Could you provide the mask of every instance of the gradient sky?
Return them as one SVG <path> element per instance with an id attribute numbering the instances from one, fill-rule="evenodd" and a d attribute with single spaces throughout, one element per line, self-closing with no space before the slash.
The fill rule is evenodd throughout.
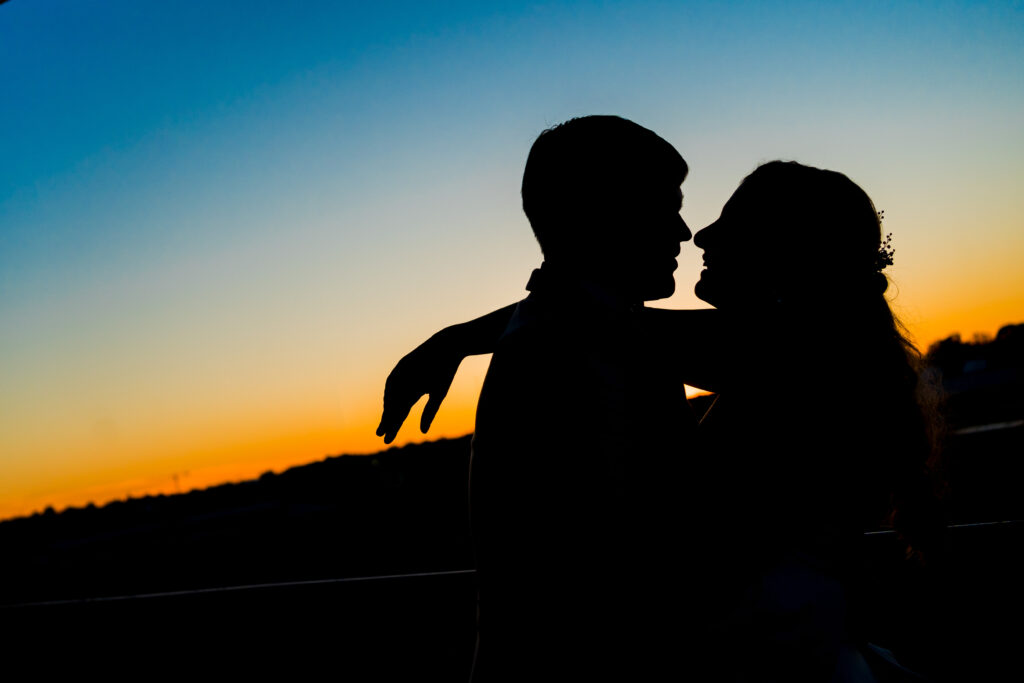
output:
<path id="1" fill-rule="evenodd" d="M 540 130 L 573 116 L 609 112 L 636 120 L 676 145 L 690 165 L 683 216 L 695 230 L 712 221 L 741 178 L 763 161 L 781 157 L 846 172 L 884 209 L 896 251 L 894 305 L 922 346 L 955 332 L 992 334 L 1003 323 L 1024 321 L 1024 4 L 959 2 L 374 3 L 13 0 L 0 5 L 0 517 L 237 479 L 342 452 L 370 452 L 383 446 L 374 433 L 384 378 L 401 355 L 438 328 L 516 300 L 541 256 L 519 207 L 518 186 L 529 145 Z M 468 433 L 486 358 L 465 363 L 432 436 Z M 671 307 L 702 307 L 692 294 L 701 252 L 685 244 Z M 412 421 L 397 442 L 422 439 Z"/>

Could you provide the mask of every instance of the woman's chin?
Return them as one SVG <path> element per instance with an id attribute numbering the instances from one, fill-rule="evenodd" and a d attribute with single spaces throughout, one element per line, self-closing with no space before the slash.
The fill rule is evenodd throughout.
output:
<path id="1" fill-rule="evenodd" d="M 642 296 L 643 300 L 648 301 L 658 300 L 672 296 L 675 291 L 675 280 L 671 276 L 666 279 L 649 284 L 645 289 Z"/>
<path id="2" fill-rule="evenodd" d="M 694 288 L 694 294 L 700 299 L 712 305 L 715 305 L 714 298 L 714 287 L 713 283 L 709 281 L 706 270 L 701 272 L 700 277 Z"/>

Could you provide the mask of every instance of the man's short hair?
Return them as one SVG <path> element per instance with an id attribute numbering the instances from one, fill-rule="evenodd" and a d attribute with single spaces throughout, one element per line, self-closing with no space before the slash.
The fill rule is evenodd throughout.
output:
<path id="1" fill-rule="evenodd" d="M 686 163 L 673 146 L 652 131 L 619 116 L 595 115 L 572 119 L 541 132 L 532 146 L 526 163 L 521 190 L 524 209 L 545 256 L 584 237 L 583 231 L 600 231 L 609 227 L 609 223 L 636 208 L 630 201 L 647 185 L 672 179 L 677 185 L 682 183 L 688 171 Z"/>

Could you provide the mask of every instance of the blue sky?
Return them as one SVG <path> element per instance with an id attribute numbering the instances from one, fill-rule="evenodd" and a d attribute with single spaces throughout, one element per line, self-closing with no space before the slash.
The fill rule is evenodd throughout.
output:
<path id="1" fill-rule="evenodd" d="M 518 186 L 529 145 L 540 130 L 573 116 L 613 112 L 650 127 L 678 147 L 691 166 L 683 215 L 695 230 L 711 221 L 742 177 L 762 161 L 782 157 L 846 172 L 884 208 L 897 251 L 895 305 L 923 344 L 955 331 L 989 331 L 1024 315 L 1024 194 L 1024 6 L 1019 2 L 287 3 L 12 0 L 0 6 L 0 481 L 16 482 L 0 493 L 35 505 L 45 497 L 71 500 L 72 481 L 117 491 L 118 483 L 246 461 L 246 449 L 263 454 L 256 466 L 373 447 L 372 425 L 384 379 L 394 359 L 437 328 L 515 300 L 541 256 L 519 208 Z M 439 420 L 440 433 L 467 431 L 483 365 L 471 365 Z M 672 306 L 692 307 L 700 251 L 684 246 Z M 72 446 L 92 455 L 69 461 Z"/>

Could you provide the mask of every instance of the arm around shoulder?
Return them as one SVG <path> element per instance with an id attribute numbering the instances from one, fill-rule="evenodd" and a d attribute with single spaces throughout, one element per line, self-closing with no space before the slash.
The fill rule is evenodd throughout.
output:
<path id="1" fill-rule="evenodd" d="M 384 437 L 386 443 L 391 443 L 414 405 L 424 394 L 429 397 L 420 421 L 420 430 L 426 433 L 450 387 L 461 361 L 468 356 L 489 353 L 494 350 L 517 304 L 511 304 L 473 320 L 447 327 L 436 333 L 401 359 L 388 376 L 385 385 L 382 416 L 376 434 Z"/>

